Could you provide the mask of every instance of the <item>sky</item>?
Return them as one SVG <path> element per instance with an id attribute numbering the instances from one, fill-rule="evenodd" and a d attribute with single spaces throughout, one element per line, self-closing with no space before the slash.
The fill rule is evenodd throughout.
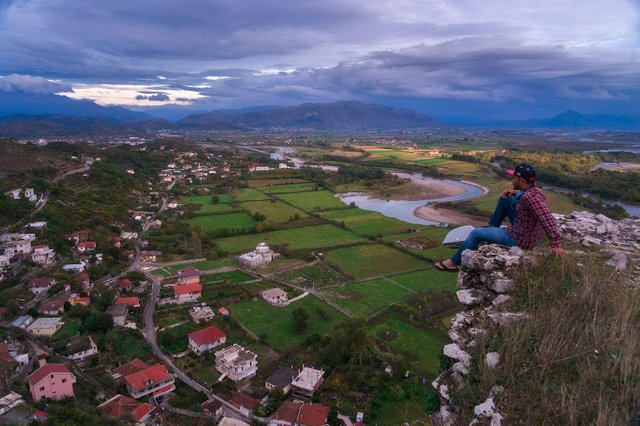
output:
<path id="1" fill-rule="evenodd" d="M 179 1 L 93 0 L 0 0 L 0 92 L 55 94 L 141 110 L 159 108 L 198 111 L 244 108 L 259 105 L 294 105 L 306 102 L 354 100 L 415 109 L 438 118 L 471 117 L 492 119 L 547 117 L 571 108 L 584 113 L 640 114 L 640 0 L 393 0 L 185 0 Z"/>

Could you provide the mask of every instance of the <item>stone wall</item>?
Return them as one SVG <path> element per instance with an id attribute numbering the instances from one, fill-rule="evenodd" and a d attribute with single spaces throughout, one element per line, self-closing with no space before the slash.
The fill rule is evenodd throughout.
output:
<path id="1" fill-rule="evenodd" d="M 457 285 L 460 289 L 457 296 L 464 309 L 452 318 L 449 336 L 452 342 L 444 347 L 443 354 L 454 362 L 449 369 L 440 374 L 432 384 L 439 394 L 441 401 L 441 410 L 432 416 L 432 424 L 437 425 L 457 425 L 462 421 L 450 396 L 451 391 L 465 387 L 465 377 L 469 372 L 473 361 L 469 353 L 476 344 L 476 339 L 487 331 L 482 327 L 501 326 L 527 319 L 527 312 L 511 312 L 504 309 L 504 303 L 510 299 L 509 293 L 515 289 L 516 284 L 510 278 L 512 270 L 526 261 L 531 261 L 537 257 L 516 247 L 508 249 L 503 246 L 488 244 L 480 247 L 475 251 L 468 250 L 463 253 L 461 270 L 458 275 Z M 627 274 L 629 285 L 638 287 L 640 236 L 640 219 L 612 220 L 603 215 L 596 215 L 586 212 L 575 212 L 567 215 L 554 215 L 563 234 L 564 241 L 580 246 L 587 247 L 596 245 L 599 251 L 610 254 L 607 264 Z M 491 389 L 484 402 L 474 407 L 472 424 L 487 424 L 498 426 L 505 420 L 497 407 L 504 388 L 496 385 Z M 501 354 L 495 352 L 486 354 L 485 360 L 474 360 L 494 369 L 501 361 Z M 581 251 L 574 250 L 569 257 Z"/>

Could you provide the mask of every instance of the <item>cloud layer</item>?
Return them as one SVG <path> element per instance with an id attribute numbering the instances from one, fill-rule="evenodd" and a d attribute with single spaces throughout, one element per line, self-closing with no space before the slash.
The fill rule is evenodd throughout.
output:
<path id="1" fill-rule="evenodd" d="M 640 64 L 638 8 L 632 1 L 584 2 L 576 0 L 519 1 L 493 0 L 401 0 L 393 2 L 374 0 L 302 0 L 294 3 L 288 0 L 190 0 L 177 3 L 167 0 L 150 3 L 119 0 L 0 0 L 0 68 L 0 91 L 21 90 L 37 93 L 70 93 L 108 103 L 149 106 L 173 103 L 204 109 L 355 99 L 412 107 L 428 112 L 435 107 L 450 115 L 474 113 L 472 108 L 504 116 L 513 108 L 537 113 L 572 107 L 594 113 L 638 108 Z M 118 96 L 97 96 L 103 86 L 118 86 Z"/>

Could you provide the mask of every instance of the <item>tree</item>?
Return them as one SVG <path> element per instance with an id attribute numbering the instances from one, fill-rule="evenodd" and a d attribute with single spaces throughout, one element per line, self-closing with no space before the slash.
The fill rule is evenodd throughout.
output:
<path id="1" fill-rule="evenodd" d="M 212 202 L 217 204 L 218 202 L 219 204 L 220 199 L 221 198 L 217 195 L 212 195 L 211 200 Z"/>
<path id="2" fill-rule="evenodd" d="M 18 314 L 20 308 L 19 304 L 15 299 L 11 299 L 7 302 L 6 306 L 7 312 L 7 316 L 12 317 Z"/>
<path id="3" fill-rule="evenodd" d="M 192 232 L 191 235 L 191 246 L 193 250 L 196 254 L 200 254 L 202 250 L 202 244 L 201 240 L 199 236 L 196 232 Z"/>
<path id="4" fill-rule="evenodd" d="M 293 327 L 296 332 L 303 333 L 306 329 L 308 325 L 308 321 L 310 317 L 307 311 L 301 308 L 296 308 L 292 313 L 292 317 Z"/>
<path id="5" fill-rule="evenodd" d="M 342 364 L 353 362 L 358 365 L 362 365 L 372 358 L 373 343 L 368 335 L 365 322 L 360 318 L 349 318 L 338 324 L 332 331 L 329 336 L 329 342 L 327 354 L 328 362 L 333 365 Z"/>
<path id="6" fill-rule="evenodd" d="M 105 333 L 112 329 L 114 324 L 113 323 L 113 317 L 108 313 L 105 312 L 97 314 L 96 319 L 96 331 L 101 333 Z"/>

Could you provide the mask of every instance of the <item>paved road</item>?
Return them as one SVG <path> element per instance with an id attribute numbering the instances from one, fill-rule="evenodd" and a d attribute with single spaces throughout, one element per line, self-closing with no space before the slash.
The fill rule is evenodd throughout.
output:
<path id="1" fill-rule="evenodd" d="M 55 182 L 65 178 L 70 175 L 74 174 L 83 173 L 89 170 L 91 168 L 86 164 L 82 166 L 82 167 L 68 171 L 50 180 L 50 182 Z"/>

